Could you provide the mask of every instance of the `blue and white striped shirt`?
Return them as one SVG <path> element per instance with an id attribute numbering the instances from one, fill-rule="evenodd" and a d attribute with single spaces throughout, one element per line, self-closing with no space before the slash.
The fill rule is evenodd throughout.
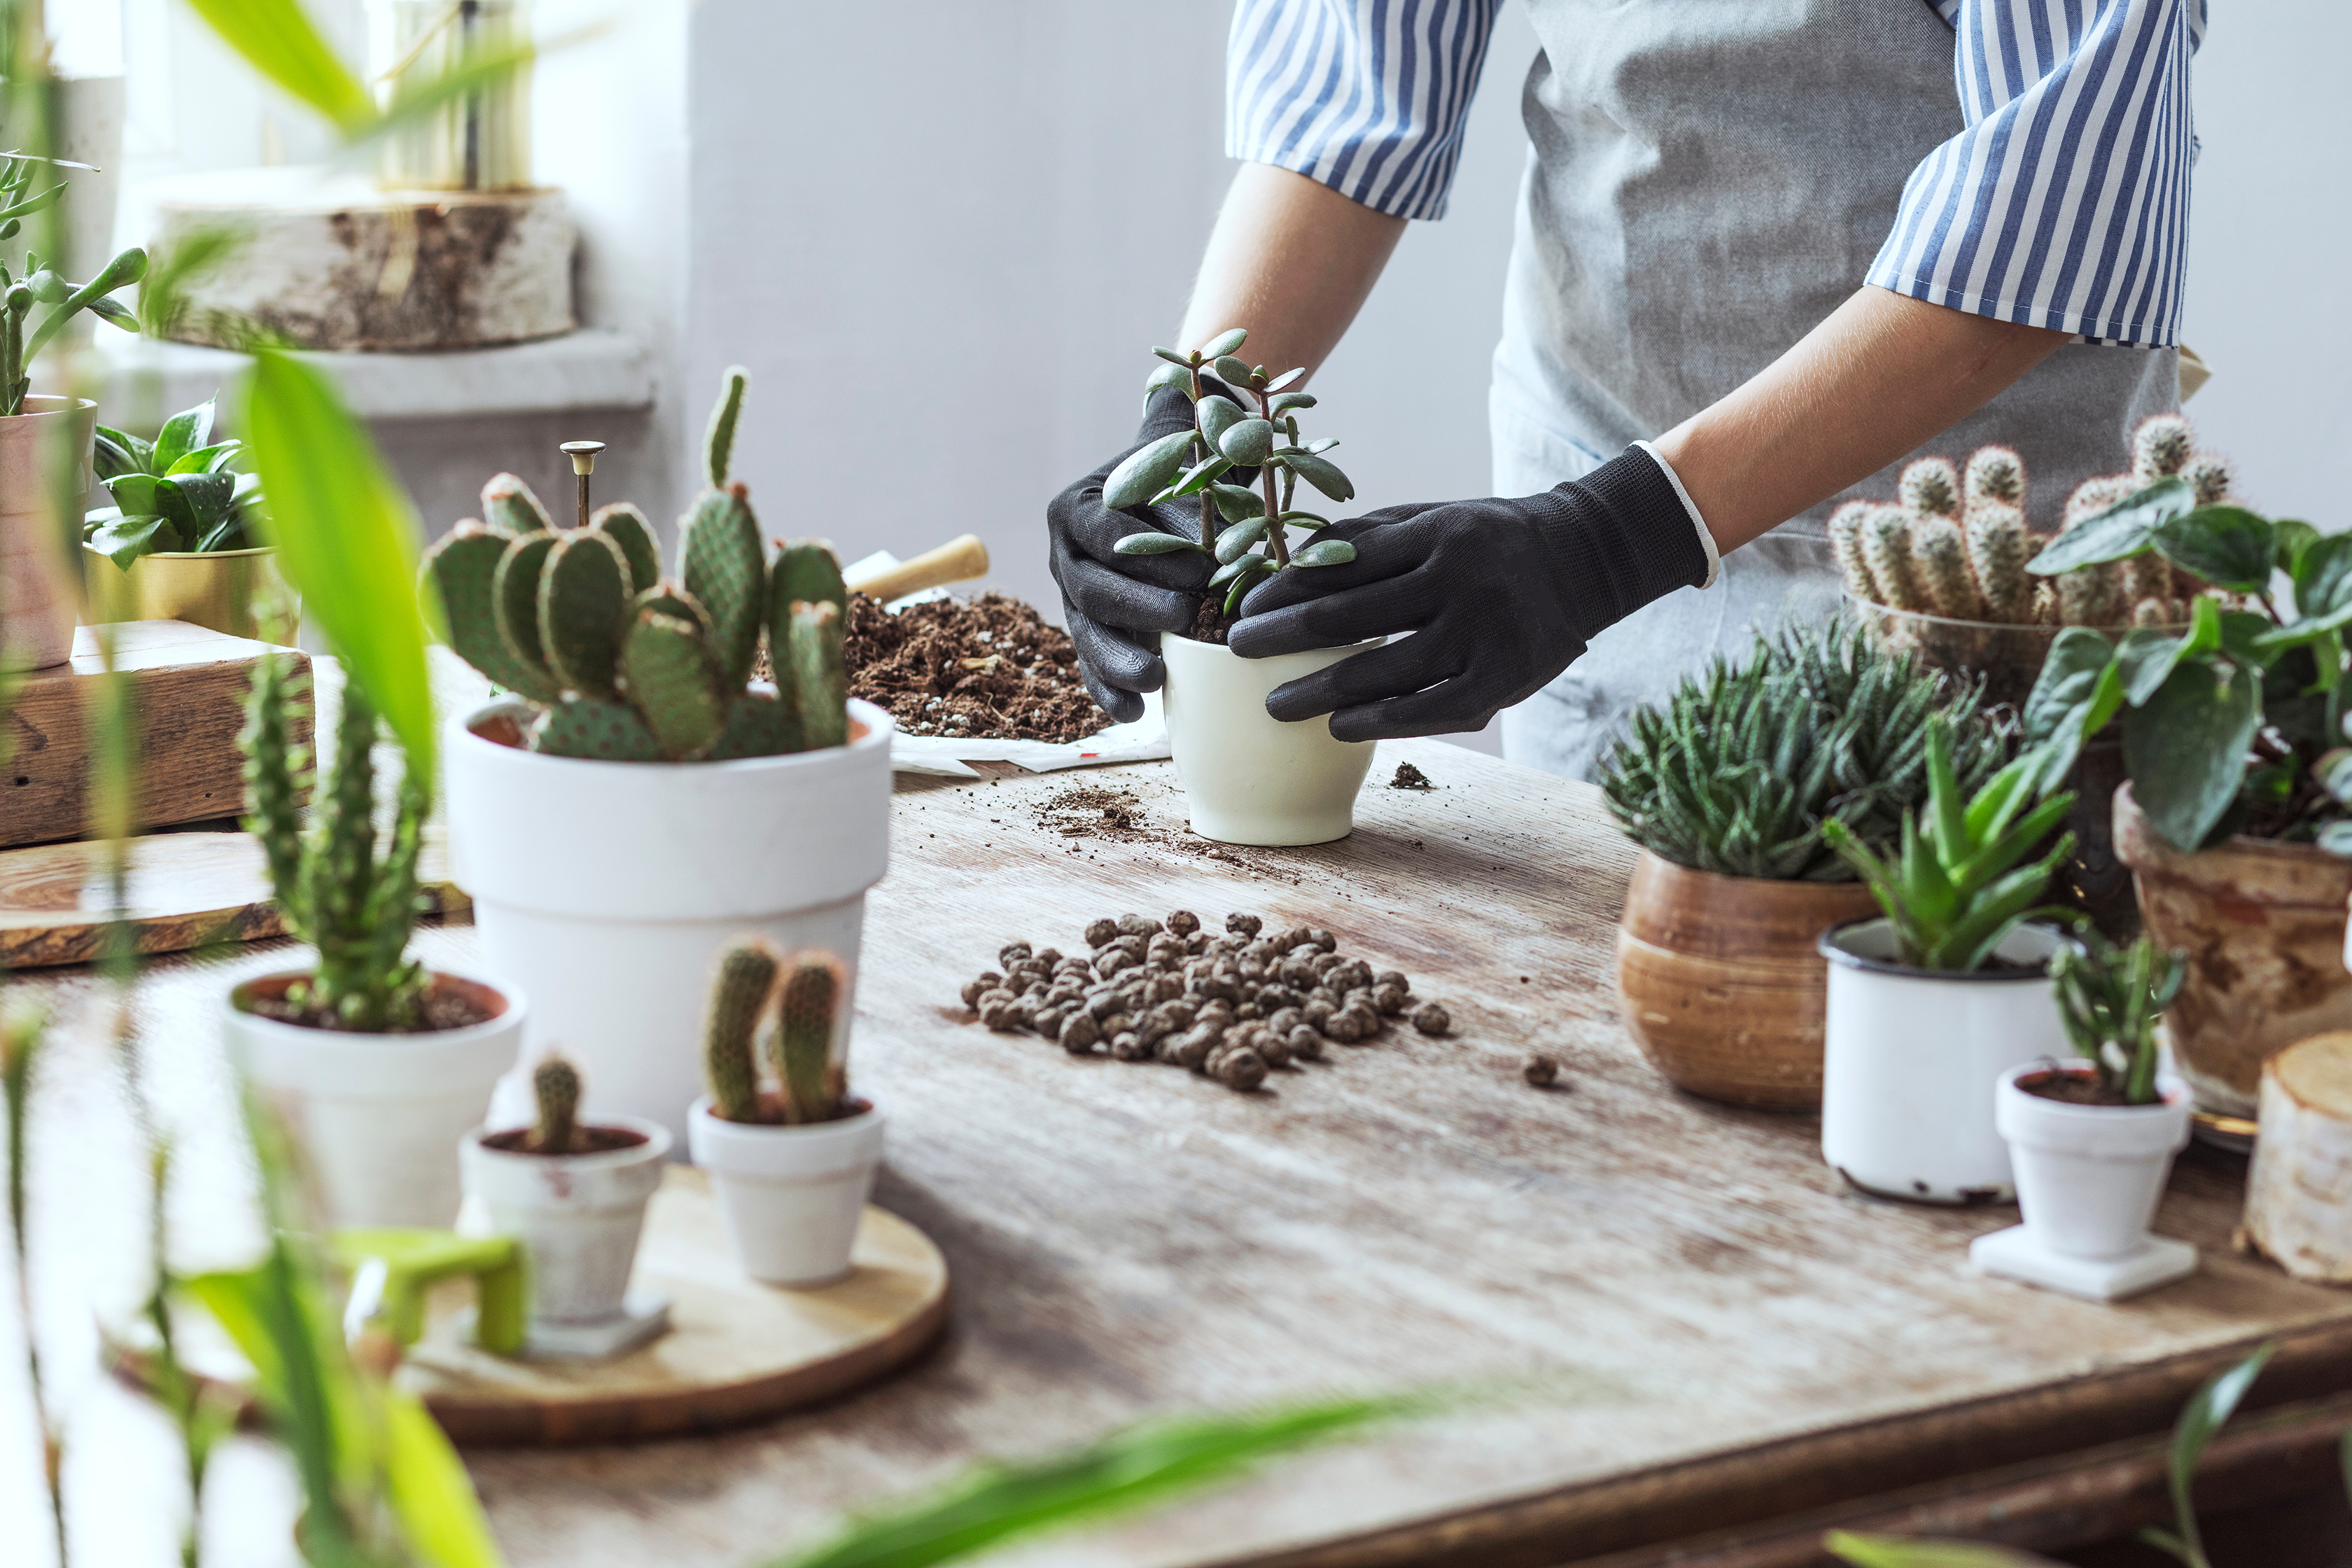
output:
<path id="1" fill-rule="evenodd" d="M 2206 0 L 1885 0 L 1887 5 L 1930 4 L 1954 31 L 1961 129 L 1909 175 L 1895 225 L 1866 275 L 1866 282 L 1939 305 L 2110 343 L 2172 347 L 2181 314 L 2191 160 L 2189 62 L 2204 34 Z M 1301 173 L 1379 212 L 1412 218 L 1442 217 L 1500 0 L 1238 0 L 1227 50 L 1227 154 Z"/>

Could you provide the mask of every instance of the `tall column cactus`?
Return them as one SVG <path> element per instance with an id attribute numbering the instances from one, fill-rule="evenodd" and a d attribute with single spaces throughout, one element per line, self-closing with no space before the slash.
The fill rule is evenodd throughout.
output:
<path id="1" fill-rule="evenodd" d="M 389 842 L 380 847 L 374 822 L 374 778 L 371 751 L 380 731 L 376 715 L 360 686 L 346 683 L 334 742 L 335 769 L 322 788 L 316 827 L 305 833 L 297 805 L 313 773 L 308 750 L 291 742 L 291 716 L 308 699 L 307 678 L 291 675 L 282 658 L 272 656 L 257 665 L 243 734 L 247 814 L 243 826 L 261 842 L 278 904 L 290 931 L 318 951 L 316 971 L 289 991 L 290 1005 L 317 1014 L 328 1026 L 371 1032 L 410 1028 L 418 1023 L 426 979 L 422 964 L 405 956 L 417 910 L 417 863 L 430 793 L 412 768 L 397 788 L 395 818 Z"/>
<path id="2" fill-rule="evenodd" d="M 559 1155 L 584 1152 L 578 1116 L 583 1092 L 578 1068 L 561 1054 L 550 1053 L 536 1065 L 532 1077 L 536 1118 L 527 1143 L 532 1152 Z"/>
<path id="3" fill-rule="evenodd" d="M 736 940 L 723 953 L 713 975 L 712 992 L 705 1021 L 704 1059 L 706 1082 L 715 1113 L 726 1121 L 749 1123 L 769 1120 L 761 1105 L 754 1045 L 757 1031 L 772 994 L 781 964 L 775 948 L 762 937 L 749 936 Z"/>
<path id="4" fill-rule="evenodd" d="M 845 1091 L 843 1072 L 831 1058 L 837 1015 L 845 989 L 842 966 L 830 955 L 813 952 L 795 954 L 790 961 L 778 992 L 777 1024 L 772 1041 L 785 1122 L 802 1125 L 832 1120 L 842 1114 Z"/>
<path id="5" fill-rule="evenodd" d="M 705 442 L 709 483 L 680 521 L 677 579 L 662 579 L 654 533 L 641 512 L 626 505 L 600 508 L 585 529 L 558 530 L 529 488 L 512 475 L 497 475 L 483 490 L 483 519 L 462 521 L 426 554 L 426 569 L 454 648 L 485 676 L 540 710 L 528 730 L 532 749 L 563 757 L 630 762 L 718 761 L 788 753 L 844 743 L 847 738 L 846 680 L 838 679 L 847 598 L 837 560 L 815 541 L 784 546 L 771 567 L 745 486 L 727 478 L 749 378 L 740 368 L 730 370 Z M 764 635 L 780 689 L 773 694 L 749 687 Z M 796 606 L 823 604 L 835 612 L 797 627 Z M 788 672 L 812 670 L 804 689 Z"/>

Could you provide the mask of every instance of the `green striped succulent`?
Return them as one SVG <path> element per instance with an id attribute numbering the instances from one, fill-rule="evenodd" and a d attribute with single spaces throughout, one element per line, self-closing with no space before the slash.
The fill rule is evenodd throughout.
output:
<path id="1" fill-rule="evenodd" d="M 1855 874 L 1823 841 L 1822 823 L 1836 819 L 1865 845 L 1894 840 L 1906 814 L 1928 793 L 1925 731 L 1930 713 L 1950 717 L 1956 765 L 1970 788 L 1993 773 L 2008 757 L 2011 725 L 1977 712 L 1979 689 L 1879 647 L 1851 622 L 1761 636 L 1744 666 L 1721 658 L 1683 683 L 1667 702 L 1639 710 L 1605 761 L 1600 784 L 1623 829 L 1643 847 L 1681 866 L 1720 874 L 1780 880 L 1850 881 Z"/>
<path id="2" fill-rule="evenodd" d="M 532 749 L 555 756 L 626 762 L 721 760 L 788 753 L 842 744 L 848 737 L 843 648 L 847 595 L 837 559 L 821 541 L 789 542 L 771 563 L 744 485 L 727 479 L 747 374 L 730 369 L 706 441 L 709 482 L 680 521 L 677 578 L 662 578 L 655 532 L 643 512 L 625 503 L 600 508 L 585 527 L 561 531 L 526 483 L 511 474 L 496 475 L 482 491 L 482 519 L 461 521 L 425 554 L 425 574 L 437 592 L 450 645 L 484 676 L 540 709 L 528 731 Z M 764 637 L 775 680 L 773 694 L 748 684 Z"/>

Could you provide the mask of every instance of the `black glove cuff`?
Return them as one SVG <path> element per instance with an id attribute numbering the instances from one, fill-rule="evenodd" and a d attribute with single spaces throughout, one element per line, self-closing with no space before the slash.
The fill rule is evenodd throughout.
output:
<path id="1" fill-rule="evenodd" d="M 1575 613 L 1591 623 L 1579 628 L 1585 639 L 1678 587 L 1701 585 L 1707 574 L 1707 560 L 1694 522 L 1676 489 L 1655 459 L 1634 447 L 1604 464 L 1584 479 L 1562 484 L 1549 493 L 1560 508 L 1549 531 L 1569 581 L 1580 585 Z"/>

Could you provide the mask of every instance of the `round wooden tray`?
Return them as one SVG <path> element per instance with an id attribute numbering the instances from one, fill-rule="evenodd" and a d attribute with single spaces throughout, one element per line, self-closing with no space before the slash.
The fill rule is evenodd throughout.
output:
<path id="1" fill-rule="evenodd" d="M 631 1289 L 669 1298 L 671 1330 L 637 1351 L 603 1363 L 509 1360 L 482 1352 L 465 1336 L 470 1315 L 457 1297 L 435 1315 L 396 1376 L 420 1396 L 453 1441 L 465 1446 L 542 1446 L 631 1441 L 740 1426 L 840 1393 L 896 1369 L 925 1348 L 945 1323 L 950 1292 L 945 1260 L 929 1238 L 908 1223 L 871 1205 L 864 1213 L 848 1278 L 829 1286 L 797 1290 L 759 1285 L 741 1274 L 702 1172 L 673 1165 L 649 1210 Z"/>

